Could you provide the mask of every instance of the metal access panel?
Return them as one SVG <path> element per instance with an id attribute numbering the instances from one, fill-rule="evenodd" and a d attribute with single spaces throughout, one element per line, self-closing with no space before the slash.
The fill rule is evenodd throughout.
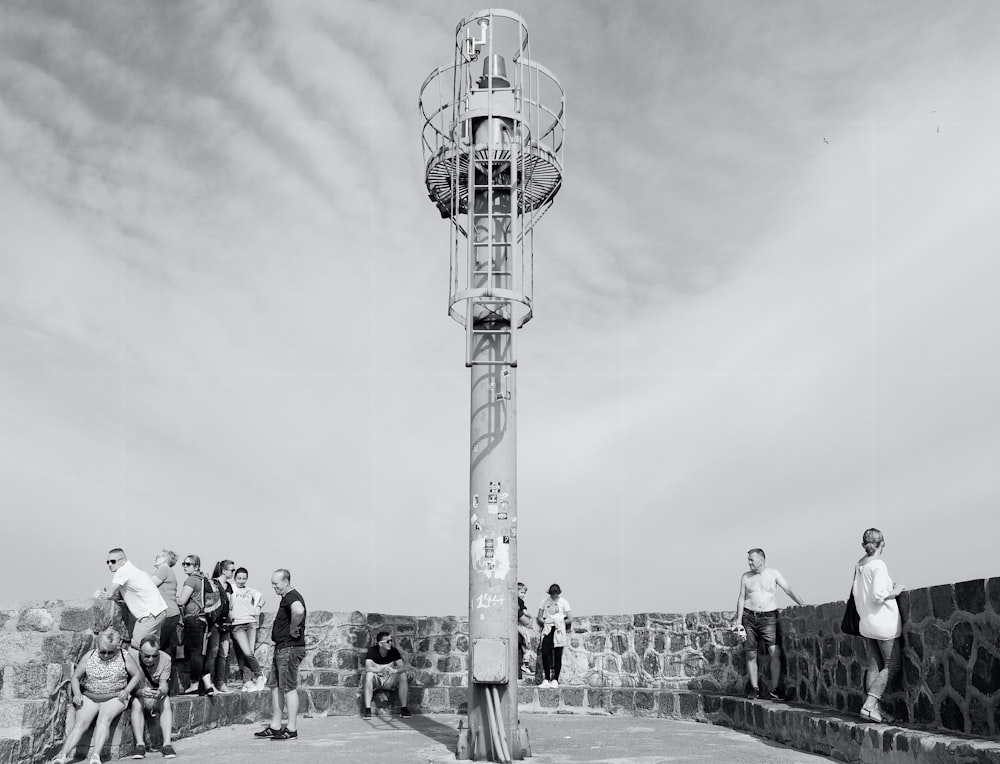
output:
<path id="1" fill-rule="evenodd" d="M 508 640 L 492 638 L 490 639 L 473 639 L 473 660 L 472 673 L 474 682 L 483 683 L 508 683 Z"/>

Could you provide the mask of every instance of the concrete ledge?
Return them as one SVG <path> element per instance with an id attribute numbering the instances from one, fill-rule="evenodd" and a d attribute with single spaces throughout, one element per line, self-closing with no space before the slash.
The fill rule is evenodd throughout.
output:
<path id="1" fill-rule="evenodd" d="M 518 706 L 520 714 L 593 714 L 690 720 L 738 729 L 802 750 L 857 764 L 1000 764 L 1000 741 L 955 736 L 864 722 L 858 718 L 798 704 L 773 702 L 679 690 L 572 687 L 552 689 L 525 686 L 518 689 Z M 268 721 L 272 710 L 269 690 L 208 697 L 173 696 L 175 740 L 223 726 Z M 347 716 L 360 713 L 361 700 L 358 687 L 300 687 L 300 713 L 312 716 Z M 412 687 L 408 705 L 416 713 L 465 713 L 467 708 L 465 687 Z M 131 755 L 135 743 L 129 723 L 120 723 L 105 754 L 111 758 Z M 6 741 L 0 748 L 0 762 L 29 761 L 19 756 L 24 741 Z M 387 700 L 376 695 L 372 709 L 383 715 L 392 713 Z"/>
<path id="2" fill-rule="evenodd" d="M 519 689 L 519 713 L 605 714 L 644 717 L 657 717 L 692 720 L 743 730 L 797 749 L 823 755 L 853 764 L 1000 764 L 1000 741 L 979 738 L 952 736 L 937 733 L 865 722 L 858 718 L 799 704 L 756 700 L 686 691 L 566 687 L 555 689 L 524 687 Z"/>

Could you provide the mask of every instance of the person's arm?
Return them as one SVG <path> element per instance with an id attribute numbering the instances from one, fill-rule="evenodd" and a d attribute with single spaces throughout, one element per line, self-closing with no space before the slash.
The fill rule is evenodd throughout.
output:
<path id="1" fill-rule="evenodd" d="M 296 600 L 291 603 L 290 608 L 291 612 L 289 632 L 293 638 L 298 638 L 301 632 L 301 627 L 303 623 L 305 615 L 305 609 L 303 604 L 300 600 Z"/>
<path id="2" fill-rule="evenodd" d="M 158 588 L 163 584 L 166 579 L 166 576 L 171 574 L 168 566 L 165 565 L 155 569 L 151 576 L 154 583 Z"/>
<path id="3" fill-rule="evenodd" d="M 78 708 L 82 706 L 83 695 L 80 680 L 86 672 L 86 665 L 93 652 L 93 651 L 84 656 L 76 667 L 71 678 L 70 687 L 71 685 L 71 700 L 74 706 Z"/>
<path id="4" fill-rule="evenodd" d="M 193 588 L 189 585 L 185 584 L 176 598 L 176 601 L 179 607 L 183 608 L 187 603 L 193 593 Z"/>
<path id="5" fill-rule="evenodd" d="M 545 617 L 544 608 L 540 607 L 537 614 L 536 619 L 537 623 L 540 627 L 544 627 L 545 623 Z"/>
<path id="6" fill-rule="evenodd" d="M 785 592 L 788 596 L 800 606 L 805 604 L 798 595 L 796 595 L 787 582 L 782 576 L 779 571 L 775 571 L 775 581 Z"/>
<path id="7" fill-rule="evenodd" d="M 564 613 L 564 624 L 566 631 L 570 631 L 569 630 L 571 626 L 572 617 L 571 610 L 567 609 Z"/>
<path id="8" fill-rule="evenodd" d="M 745 575 L 740 578 L 740 586 L 737 604 L 735 620 L 735 626 L 741 626 L 744 607 L 744 603 L 746 592 L 746 580 Z"/>
<path id="9" fill-rule="evenodd" d="M 122 692 L 117 698 L 123 705 L 127 707 L 129 703 L 129 699 L 132 695 L 141 680 L 142 675 L 136 662 L 129 653 L 123 652 L 126 668 L 130 678 L 128 683 Z"/>
<path id="10" fill-rule="evenodd" d="M 377 664 L 370 658 L 366 654 L 365 664 L 365 668 L 366 672 L 371 673 L 379 673 L 381 668 L 379 664 Z"/>
<path id="11" fill-rule="evenodd" d="M 166 664 L 162 667 L 159 684 L 157 689 L 159 694 L 155 697 L 164 698 L 169 695 L 169 684 L 172 668 L 172 658 L 164 653 L 161 656 L 161 660 L 165 660 Z"/>
<path id="12" fill-rule="evenodd" d="M 121 585 L 113 582 L 102 590 L 97 593 L 99 599 L 104 599 L 108 600 L 117 599 L 121 599 L 121 592 L 120 594 Z"/>
<path id="13" fill-rule="evenodd" d="M 902 584 L 891 585 L 891 582 L 886 565 L 880 561 L 876 561 L 882 564 L 874 564 L 873 587 L 873 595 L 875 600 L 882 603 L 888 600 L 895 599 L 904 589 Z"/>

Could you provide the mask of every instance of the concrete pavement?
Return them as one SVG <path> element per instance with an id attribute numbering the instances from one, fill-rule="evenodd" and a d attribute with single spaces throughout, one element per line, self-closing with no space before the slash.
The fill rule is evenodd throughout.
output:
<path id="1" fill-rule="evenodd" d="M 532 764 L 661 764 L 665 763 L 734 764 L 815 764 L 834 761 L 826 757 L 802 752 L 732 729 L 693 722 L 663 719 L 589 715 L 520 714 L 520 723 L 528 732 L 533 754 Z M 375 764 L 441 764 L 454 762 L 460 716 L 444 714 L 419 714 L 406 721 L 395 717 L 364 720 L 355 716 L 304 718 L 299 721 L 300 739 L 280 742 L 255 739 L 253 735 L 262 725 L 232 725 L 175 742 L 179 764 L 241 764 L 248 762 L 288 762 L 299 764 L 326 762 L 371 762 Z M 146 760 L 163 761 L 160 753 L 149 753 Z"/>

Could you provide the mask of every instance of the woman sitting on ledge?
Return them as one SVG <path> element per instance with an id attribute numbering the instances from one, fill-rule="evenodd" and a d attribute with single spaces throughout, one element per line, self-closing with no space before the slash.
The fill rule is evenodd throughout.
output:
<path id="1" fill-rule="evenodd" d="M 132 694 L 141 677 L 138 666 L 129 654 L 122 649 L 120 633 L 108 628 L 97 637 L 97 646 L 78 665 L 71 679 L 72 704 L 75 709 L 75 723 L 53 764 L 66 764 L 88 728 L 96 720 L 90 764 L 101 764 L 100 753 L 109 736 L 111 722 L 125 710 Z M 67 722 L 73 715 L 67 714 Z"/>

